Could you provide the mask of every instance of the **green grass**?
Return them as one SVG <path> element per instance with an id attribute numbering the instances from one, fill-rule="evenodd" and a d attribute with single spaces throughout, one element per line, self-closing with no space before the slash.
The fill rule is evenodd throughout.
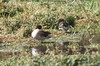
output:
<path id="1" fill-rule="evenodd" d="M 63 58 L 63 55 L 56 56 L 48 55 L 43 55 L 45 56 L 40 56 L 32 57 L 26 56 L 22 57 L 24 56 L 20 57 L 17 57 L 17 56 L 10 58 L 5 61 L 1 61 L 0 65 L 3 66 L 7 65 L 8 66 L 13 66 L 11 65 L 20 66 L 24 66 L 22 65 L 27 66 L 34 66 L 32 65 L 39 66 L 67 66 L 65 65 L 70 66 L 78 65 L 77 66 L 83 65 L 82 66 L 86 65 L 86 66 L 90 65 L 91 66 L 91 65 L 96 66 L 100 65 L 100 61 L 99 58 L 100 60 L 100 55 L 78 55 L 64 56 Z"/>
<path id="2" fill-rule="evenodd" d="M 99 0 L 87 0 L 89 1 L 84 0 L 80 1 L 81 0 L 74 0 L 76 1 L 70 0 L 66 0 L 66 2 L 56 1 L 54 3 L 54 0 L 51 1 L 47 0 L 44 1 L 40 0 L 20 0 L 16 1 L 12 0 L 2 0 L 3 2 L 0 1 L 0 46 L 7 46 L 11 47 L 12 51 L 14 49 L 18 50 L 22 52 L 19 56 L 15 55 L 8 56 L 11 58 L 1 59 L 4 56 L 0 57 L 0 66 L 14 66 L 12 65 L 19 66 L 34 66 L 32 65 L 39 66 L 67 66 L 75 66 L 73 65 L 80 66 L 99 66 L 100 64 L 100 43 L 95 43 L 95 41 L 91 42 L 91 44 L 87 44 L 86 40 L 88 40 L 87 36 L 90 35 L 100 35 L 100 11 Z M 32 29 L 38 24 L 40 24 L 44 26 L 44 30 L 50 31 L 55 36 L 51 39 L 45 40 L 45 42 L 53 42 L 55 43 L 51 43 L 41 44 L 44 46 L 48 47 L 49 51 L 46 52 L 48 53 L 38 56 L 31 56 L 30 53 L 26 53 L 31 49 L 30 47 L 26 49 L 25 47 L 23 50 L 23 45 L 31 45 L 31 47 L 35 47 L 41 45 L 36 43 L 35 43 L 34 39 L 30 38 L 31 33 Z M 73 22 L 75 19 L 75 26 L 68 30 L 70 31 L 67 32 L 75 32 L 72 34 L 70 34 L 57 30 L 57 21 L 59 18 L 63 18 L 69 21 L 69 22 Z M 64 42 L 66 41 L 70 41 L 72 43 L 70 44 L 65 46 L 58 46 L 59 42 Z M 82 46 L 86 48 L 86 53 L 82 54 L 81 53 L 77 53 L 80 48 Z M 66 53 L 70 53 L 69 48 L 74 51 L 78 51 L 75 53 L 68 54 Z M 81 41 L 82 36 L 85 41 L 83 41 L 79 43 L 78 40 L 80 39 Z M 94 49 L 98 50 L 97 52 L 92 53 L 90 52 L 95 50 Z M 68 50 L 60 50 L 61 48 L 62 47 Z M 56 44 L 55 46 L 53 45 Z"/>

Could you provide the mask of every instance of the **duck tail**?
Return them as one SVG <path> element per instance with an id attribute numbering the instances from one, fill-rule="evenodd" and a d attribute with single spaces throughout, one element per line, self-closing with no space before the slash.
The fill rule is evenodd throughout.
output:
<path id="1" fill-rule="evenodd" d="M 51 38 L 53 36 L 50 34 L 46 37 Z"/>

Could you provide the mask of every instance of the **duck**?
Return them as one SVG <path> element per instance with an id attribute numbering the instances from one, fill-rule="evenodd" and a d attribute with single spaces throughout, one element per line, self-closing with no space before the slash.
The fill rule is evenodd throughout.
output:
<path id="1" fill-rule="evenodd" d="M 67 31 L 70 27 L 69 23 L 67 22 L 62 18 L 61 17 L 58 21 L 58 29 L 60 30 Z"/>
<path id="2" fill-rule="evenodd" d="M 43 40 L 48 39 L 52 37 L 51 33 L 47 31 L 43 31 L 42 28 L 42 26 L 41 25 L 37 25 L 35 29 L 32 31 L 31 35 L 33 38 L 42 42 Z"/>

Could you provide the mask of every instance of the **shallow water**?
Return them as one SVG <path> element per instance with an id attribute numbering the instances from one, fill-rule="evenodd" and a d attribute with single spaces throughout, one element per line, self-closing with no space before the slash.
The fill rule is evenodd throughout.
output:
<path id="1" fill-rule="evenodd" d="M 17 43 L 13 45 L 12 43 L 10 47 L 10 45 L 6 45 L 2 46 L 0 44 L 0 58 L 1 60 L 6 58 L 6 59 L 12 56 L 19 55 L 24 52 L 27 52 L 27 54 L 30 53 L 31 55 L 30 49 L 31 51 L 31 48 L 40 46 L 41 45 L 47 46 L 49 50 L 54 51 L 55 51 L 55 47 L 56 47 L 56 51 L 60 50 L 61 51 L 65 52 L 66 54 L 66 55 L 81 54 L 86 54 L 90 53 L 91 55 L 92 52 L 96 53 L 100 53 L 100 50 L 97 48 L 93 48 L 89 47 L 91 48 L 86 48 L 85 45 L 85 43 L 88 43 L 88 41 L 90 46 L 92 43 L 100 43 L 100 35 L 95 35 L 91 38 L 85 37 L 87 38 L 82 39 L 82 37 L 78 35 L 66 35 L 68 36 L 63 36 L 59 37 L 58 35 L 58 37 L 54 37 L 54 40 L 52 39 L 45 41 L 40 44 L 34 43 L 36 42 L 32 42 L 24 43 L 24 42 L 21 44 L 17 44 Z M 75 46 L 72 44 L 79 44 L 79 46 Z M 67 47 L 69 46 L 74 46 L 72 47 Z M 4 44 L 6 44 L 5 42 Z M 20 50 L 21 48 L 21 52 Z M 88 49 L 88 53 L 87 51 Z M 83 45 L 80 45 L 81 44 Z"/>

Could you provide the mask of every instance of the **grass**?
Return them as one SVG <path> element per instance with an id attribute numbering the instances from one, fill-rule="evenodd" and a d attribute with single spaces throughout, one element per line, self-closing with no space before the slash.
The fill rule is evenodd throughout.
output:
<path id="1" fill-rule="evenodd" d="M 38 56 L 34 57 L 26 57 L 28 56 L 24 57 L 13 57 L 4 62 L 0 62 L 3 64 L 0 64 L 0 65 L 5 66 L 5 65 L 12 66 L 13 65 L 18 66 L 16 65 L 20 66 L 24 65 L 25 66 L 35 65 L 36 66 L 45 66 L 49 65 L 50 66 L 54 65 L 55 66 L 55 65 L 59 66 L 63 65 L 64 66 L 68 65 L 67 66 L 73 65 L 71 66 L 76 65 L 78 66 L 83 65 L 87 65 L 85 66 L 91 65 L 98 66 L 100 63 L 100 61 L 95 59 L 100 58 L 100 56 L 98 55 L 86 55 L 88 56 L 83 55 L 75 56 L 77 55 L 69 56 L 64 56 L 63 58 L 63 55 L 55 56 L 50 55 L 48 56 L 46 55 L 42 57 Z M 90 61 L 91 60 L 93 61 Z M 11 62 L 8 62 L 9 61 Z"/>
<path id="2" fill-rule="evenodd" d="M 56 1 L 54 2 L 50 0 L 46 1 L 34 0 L 19 0 L 17 1 L 9 0 L 7 3 L 6 0 L 2 0 L 3 2 L 0 1 L 0 46 L 6 47 L 4 46 L 10 47 L 11 50 L 18 50 L 22 53 L 17 55 L 15 54 L 4 54 L 4 58 L 0 53 L 0 62 L 0 66 L 14 66 L 12 65 L 19 66 L 24 66 L 22 65 L 29 66 L 33 66 L 31 65 L 40 66 L 64 66 L 85 66 L 83 65 L 87 66 L 92 65 L 96 66 L 100 65 L 100 42 L 95 42 L 97 41 L 93 40 L 89 43 L 87 40 L 90 40 L 92 34 L 93 35 L 100 35 L 100 15 L 99 0 L 91 0 L 87 1 L 83 0 L 83 1 L 78 0 L 72 1 L 74 0 L 66 0 L 66 2 Z M 30 52 L 31 48 L 34 47 L 39 46 L 41 45 L 34 42 L 36 41 L 30 37 L 32 29 L 38 24 L 40 24 L 44 26 L 43 29 L 49 31 L 55 36 L 51 39 L 45 40 L 46 43 L 40 44 L 42 45 L 47 47 L 48 49 L 48 51 L 44 54 L 37 56 L 32 56 Z M 73 22 L 74 19 L 75 21 L 76 22 L 72 23 L 76 25 L 70 29 L 69 29 L 68 33 L 63 32 L 58 30 L 57 27 L 57 20 L 60 18 L 64 18 L 70 22 Z M 70 42 L 66 45 L 60 45 L 61 43 L 59 42 Z M 72 34 L 68 34 L 71 32 L 72 32 Z"/>

